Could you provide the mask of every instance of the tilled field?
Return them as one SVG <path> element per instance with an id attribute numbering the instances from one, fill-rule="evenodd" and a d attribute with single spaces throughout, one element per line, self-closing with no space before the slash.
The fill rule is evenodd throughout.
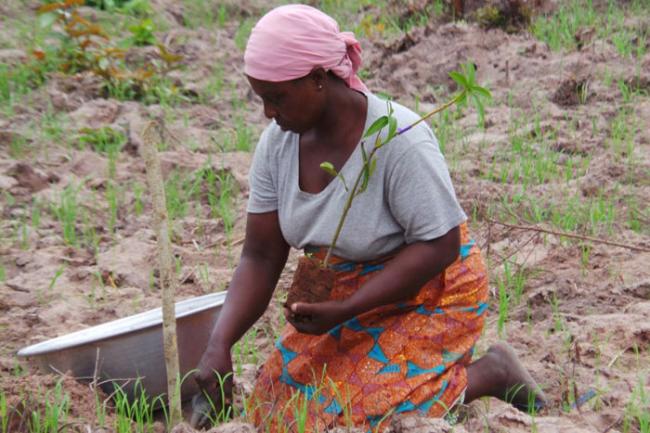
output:
<path id="1" fill-rule="evenodd" d="M 566 2 L 537 4 L 536 13 L 550 13 L 557 28 L 544 29 L 541 15 L 533 15 L 533 25 L 508 32 L 472 21 L 453 21 L 425 2 L 397 2 L 353 8 L 338 2 L 324 2 L 321 6 L 338 17 L 345 29 L 356 28 L 364 48 L 363 78 L 369 87 L 423 113 L 448 99 L 455 89 L 448 73 L 469 60 L 476 65 L 478 78 L 494 94 L 482 128 L 473 109 L 456 110 L 433 119 L 432 125 L 443 147 L 459 198 L 470 218 L 471 229 L 489 262 L 493 297 L 479 354 L 500 338 L 510 342 L 550 398 L 551 405 L 538 414 L 524 414 L 491 398 L 462 407 L 455 422 L 409 418 L 390 421 L 393 432 L 455 431 L 538 432 L 648 432 L 650 406 L 650 265 L 650 9 L 641 2 L 592 3 Z M 39 27 L 38 2 L 9 0 L 0 5 L 0 326 L 0 389 L 12 404 L 30 412 L 55 395 L 57 379 L 36 371 L 14 353 L 23 346 L 159 306 L 154 235 L 143 161 L 140 156 L 141 131 L 151 119 L 165 125 L 160 156 L 165 177 L 179 282 L 178 300 L 226 289 L 240 252 L 244 229 L 248 169 L 257 137 L 266 124 L 260 104 L 243 77 L 243 49 L 250 26 L 274 2 L 149 1 L 146 11 L 111 12 L 89 7 L 79 8 L 80 15 L 102 24 L 112 45 L 131 37 L 124 61 L 131 71 L 153 63 L 160 80 L 144 82 L 138 92 L 116 86 L 107 89 L 105 78 L 92 69 L 76 70 L 57 63 L 59 43 Z M 299 253 L 293 251 L 273 303 L 235 359 L 240 374 L 236 379 L 240 400 L 252 389 L 257 366 L 261 365 L 282 325 L 281 304 Z M 88 386 L 66 379 L 61 387 L 71 398 L 67 429 L 71 431 L 118 431 L 110 407 L 104 421 L 95 409 L 102 399 Z M 554 44 L 566 31 L 558 16 L 575 16 L 579 24 L 559 48 Z M 148 38 L 142 17 L 151 17 L 151 37 L 166 47 L 164 53 Z M 242 423 L 220 426 L 218 431 L 247 431 Z M 553 232 L 572 233 L 578 237 L 559 236 Z"/>

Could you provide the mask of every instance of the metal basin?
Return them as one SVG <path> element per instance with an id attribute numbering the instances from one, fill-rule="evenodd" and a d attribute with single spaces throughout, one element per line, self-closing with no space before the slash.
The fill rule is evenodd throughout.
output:
<path id="1" fill-rule="evenodd" d="M 62 336 L 21 349 L 17 356 L 30 358 L 44 371 L 71 372 L 78 379 L 91 381 L 95 375 L 103 390 L 109 395 L 115 391 L 115 384 L 119 384 L 130 399 L 135 397 L 137 379 L 147 395 L 153 398 L 167 393 L 162 330 L 162 310 L 158 308 Z M 193 298 L 176 303 L 177 331 L 181 377 L 196 368 L 225 299 L 226 291 Z M 199 389 L 191 376 L 182 383 L 181 396 L 184 401 L 191 398 Z"/>

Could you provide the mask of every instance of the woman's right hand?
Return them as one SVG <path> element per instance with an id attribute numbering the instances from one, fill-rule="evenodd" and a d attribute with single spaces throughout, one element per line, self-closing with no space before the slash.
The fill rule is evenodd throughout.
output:
<path id="1" fill-rule="evenodd" d="M 202 391 L 196 399 L 203 398 L 202 406 L 209 405 L 206 396 L 212 400 L 218 416 L 225 417 L 232 401 L 233 375 L 231 348 L 262 315 L 268 306 L 279 277 L 286 262 L 289 250 L 289 246 L 283 238 L 279 225 L 277 211 L 260 214 L 247 214 L 246 234 L 241 257 L 230 283 L 225 300 L 212 331 L 205 351 L 198 365 L 194 378 Z"/>
<path id="2" fill-rule="evenodd" d="M 208 427 L 210 419 L 219 418 L 223 419 L 230 416 L 229 411 L 232 403 L 233 375 L 232 358 L 230 352 L 230 347 L 224 346 L 218 347 L 214 346 L 205 351 L 194 374 L 194 378 L 201 390 L 201 396 L 193 398 L 193 410 L 192 423 L 194 428 Z M 207 397 L 212 401 L 207 401 Z"/>

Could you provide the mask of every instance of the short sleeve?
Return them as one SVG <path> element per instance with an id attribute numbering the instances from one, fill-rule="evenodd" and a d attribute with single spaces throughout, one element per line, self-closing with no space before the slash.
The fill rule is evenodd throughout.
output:
<path id="1" fill-rule="evenodd" d="M 455 227 L 464 222 L 467 218 L 456 197 L 444 158 L 432 133 L 429 133 L 431 138 L 424 141 L 395 143 L 403 147 L 389 172 L 387 189 L 389 206 L 393 216 L 404 230 L 405 243 L 409 244 L 418 241 L 428 241 L 442 236 Z"/>
<path id="2" fill-rule="evenodd" d="M 277 180 L 277 161 L 269 155 L 269 149 L 268 128 L 262 134 L 254 153 L 253 160 L 249 174 L 249 183 L 250 187 L 249 196 L 247 207 L 247 212 L 252 213 L 261 213 L 270 212 L 278 209 Z"/>

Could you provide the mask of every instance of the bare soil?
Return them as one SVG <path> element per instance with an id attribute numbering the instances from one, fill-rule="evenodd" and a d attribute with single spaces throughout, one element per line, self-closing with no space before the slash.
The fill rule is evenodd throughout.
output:
<path id="1" fill-rule="evenodd" d="M 495 101 L 486 110 L 485 130 L 478 128 L 474 110 L 455 111 L 449 124 L 436 119 L 433 126 L 444 148 L 458 197 L 471 220 L 471 232 L 489 260 L 494 297 L 478 356 L 501 337 L 509 341 L 549 397 L 551 405 L 533 417 L 519 412 L 509 405 L 490 398 L 462 407 L 453 431 L 538 432 L 626 432 L 625 418 L 640 389 L 650 390 L 650 278 L 649 253 L 592 242 L 581 242 L 498 224 L 533 225 L 534 207 L 582 212 L 581 203 L 592 203 L 584 224 L 575 224 L 574 232 L 650 249 L 650 97 L 650 42 L 640 60 L 619 53 L 612 42 L 585 31 L 579 35 L 581 49 L 556 52 L 524 30 L 512 33 L 468 23 L 432 20 L 403 34 L 372 34 L 364 39 L 364 78 L 370 89 L 388 94 L 422 113 L 444 101 L 456 87 L 447 74 L 470 59 L 477 67 L 478 81 L 490 87 Z M 155 0 L 152 9 L 168 24 L 155 35 L 183 58 L 183 67 L 171 76 L 185 95 L 208 95 L 169 106 L 106 98 L 96 76 L 87 72 L 72 76 L 50 72 L 47 81 L 0 114 L 0 258 L 4 275 L 0 280 L 0 387 L 15 410 L 34 404 L 33 394 L 41 404 L 59 379 L 39 371 L 15 353 L 24 346 L 160 306 L 160 294 L 155 282 L 155 240 L 151 225 L 151 205 L 145 188 L 144 164 L 139 156 L 140 132 L 150 118 L 163 119 L 170 136 L 160 154 L 166 178 L 191 177 L 207 165 L 235 179 L 234 227 L 226 234 L 223 221 L 212 213 L 205 192 L 173 223 L 174 253 L 179 262 L 179 299 L 226 289 L 238 260 L 244 234 L 247 176 L 252 154 L 224 147 L 245 124 L 254 143 L 266 123 L 260 105 L 242 75 L 243 54 L 236 44 L 238 20 L 258 16 L 274 2 L 226 2 L 231 19 L 223 27 L 189 28 L 189 3 Z M 257 368 L 269 352 L 282 322 L 281 311 L 300 254 L 293 251 L 274 300 L 258 324 L 255 344 L 260 356 L 256 363 L 246 363 L 235 382 L 241 395 L 251 391 Z M 9 1 L 0 4 L 0 64 L 17 64 L 29 57 L 24 23 L 35 23 L 37 2 Z M 61 385 L 71 396 L 70 422 L 81 431 L 101 431 L 97 425 L 94 390 L 65 376 Z M 82 129 L 108 126 L 127 137 L 112 174 L 107 155 L 77 146 Z M 515 140 L 523 140 L 538 161 L 550 152 L 556 172 L 525 184 L 502 167 L 516 166 Z M 67 187 L 76 188 L 78 207 L 76 235 L 81 239 L 92 230 L 94 242 L 64 243 L 62 224 L 54 211 Z M 525 277 L 520 301 L 511 303 L 504 334 L 498 334 L 499 283 L 513 268 Z M 390 420 L 391 432 L 449 432 L 448 421 L 407 417 Z M 109 231 L 108 185 L 119 185 L 115 230 Z M 211 433 L 254 430 L 237 424 L 217 427 Z M 628 16 L 631 25 L 648 27 L 650 16 Z M 415 1 L 399 11 L 407 19 L 419 9 Z M 222 70 L 222 91 L 214 91 L 216 65 Z M 622 84 L 639 90 L 631 102 Z M 379 13 L 371 7 L 352 19 L 358 23 L 365 14 Z M 608 211 L 616 214 L 608 224 L 599 221 Z M 107 13 L 90 9 L 86 13 L 101 17 Z M 16 432 L 25 426 L 14 418 Z M 146 48 L 132 54 L 147 57 Z M 192 432 L 184 425 L 173 431 Z M 553 10 L 554 2 L 540 6 Z M 20 152 L 10 143 L 22 143 Z M 579 399 L 594 394 L 586 403 Z"/>

